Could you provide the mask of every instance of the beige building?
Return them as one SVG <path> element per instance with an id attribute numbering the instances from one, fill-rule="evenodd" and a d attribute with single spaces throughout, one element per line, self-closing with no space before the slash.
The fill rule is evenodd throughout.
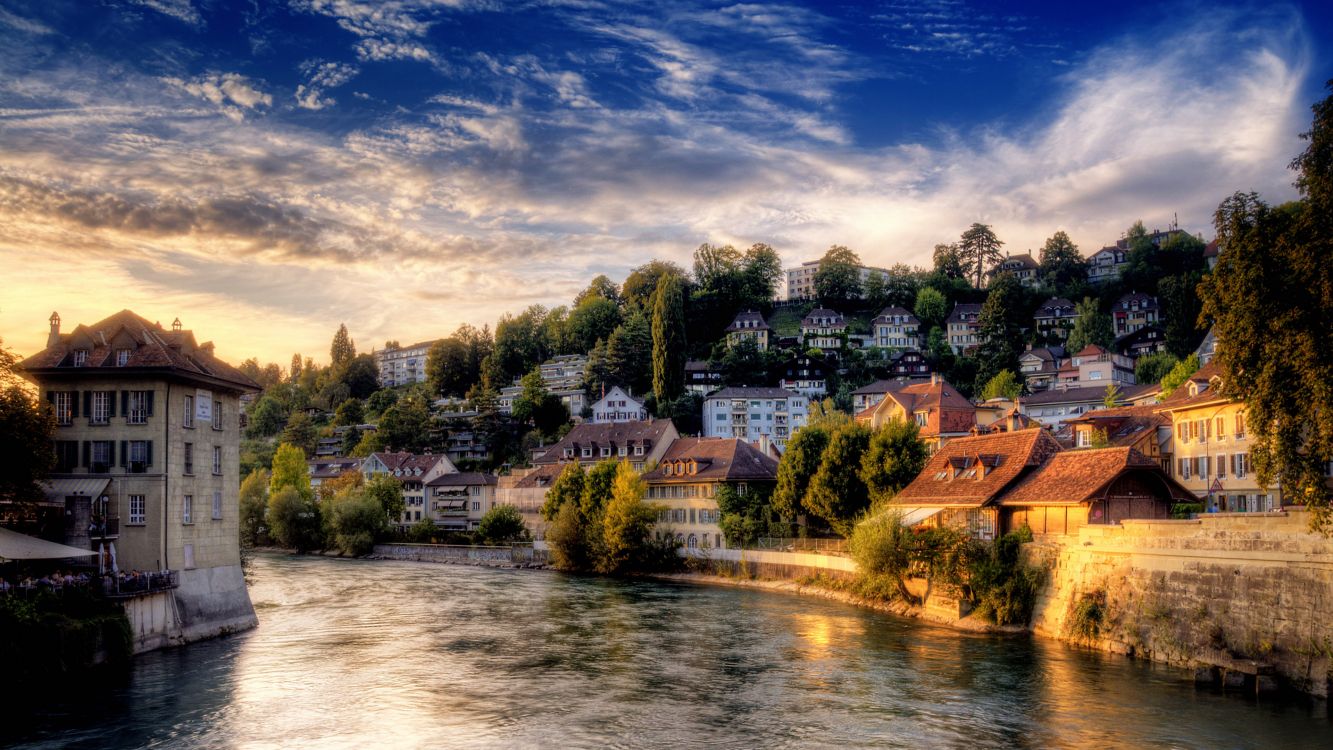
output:
<path id="1" fill-rule="evenodd" d="M 425 487 L 427 511 L 431 520 L 441 529 L 463 531 L 477 529 L 483 516 L 495 505 L 497 478 L 489 474 L 473 472 L 458 473 L 444 473 L 426 483 Z"/>
<path id="2" fill-rule="evenodd" d="M 766 351 L 770 344 L 770 337 L 771 329 L 760 312 L 754 311 L 745 311 L 738 314 L 732 322 L 725 330 L 728 347 L 734 347 L 746 340 L 752 340 L 760 351 Z"/>
<path id="3" fill-rule="evenodd" d="M 720 514 L 716 498 L 721 487 L 729 485 L 742 495 L 760 485 L 776 484 L 777 459 L 739 438 L 680 438 L 673 443 L 658 466 L 644 477 L 647 487 L 645 501 L 660 508 L 656 533 L 674 536 L 687 548 L 722 548 L 725 542 L 720 524 Z"/>
<path id="4" fill-rule="evenodd" d="M 241 570 L 239 552 L 239 396 L 259 389 L 247 376 L 216 357 L 211 342 L 201 344 L 176 320 L 169 331 L 125 309 L 99 322 L 61 334 L 59 315 L 52 314 L 47 348 L 19 364 L 23 374 L 35 382 L 57 417 L 54 444 L 57 462 L 48 487 L 47 502 L 62 507 L 72 523 L 66 541 L 92 549 L 113 550 L 120 570 L 177 571 L 179 584 L 174 593 L 183 637 L 187 640 L 255 625 L 255 618 Z"/>

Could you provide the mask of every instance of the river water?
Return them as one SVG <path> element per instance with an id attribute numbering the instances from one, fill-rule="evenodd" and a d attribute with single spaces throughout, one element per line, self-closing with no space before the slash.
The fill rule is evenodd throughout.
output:
<path id="1" fill-rule="evenodd" d="M 827 601 L 747 589 L 573 577 L 550 572 L 260 555 L 251 566 L 252 593 L 261 627 L 248 633 L 138 657 L 129 675 L 41 697 L 32 709 L 1 705 L 0 743 L 33 748 L 153 747 L 332 748 L 498 747 L 882 747 L 1035 748 L 1070 747 L 1310 748 L 1333 746 L 1333 731 L 1324 704 L 1289 698 L 1259 701 L 1195 688 L 1181 673 L 1038 640 L 967 634 Z"/>

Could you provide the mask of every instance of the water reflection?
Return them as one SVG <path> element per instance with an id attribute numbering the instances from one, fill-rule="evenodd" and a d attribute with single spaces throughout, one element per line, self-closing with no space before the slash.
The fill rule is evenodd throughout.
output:
<path id="1" fill-rule="evenodd" d="M 540 572 L 273 556 L 255 562 L 253 594 L 263 624 L 254 633 L 141 657 L 130 675 L 83 692 L 55 695 L 5 717 L 0 742 L 24 747 L 630 747 L 696 744 L 725 747 L 1326 747 L 1333 743 L 1329 723 L 1307 704 L 1251 701 L 1194 689 L 1180 674 L 1040 641 L 966 634 L 818 600 L 748 590 L 574 577 Z"/>

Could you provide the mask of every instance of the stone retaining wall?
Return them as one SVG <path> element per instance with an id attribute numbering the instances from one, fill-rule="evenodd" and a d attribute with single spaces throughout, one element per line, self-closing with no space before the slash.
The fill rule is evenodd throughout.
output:
<path id="1" fill-rule="evenodd" d="M 784 580 L 796 580 L 804 577 L 821 575 L 836 578 L 853 578 L 856 571 L 855 562 L 846 557 L 805 552 L 788 552 L 769 550 L 737 549 L 683 548 L 678 552 L 696 565 L 724 575 L 748 578 L 766 578 Z"/>
<path id="2" fill-rule="evenodd" d="M 522 546 L 515 547 L 419 544 L 405 544 L 375 544 L 372 557 L 396 560 L 502 566 L 529 565 L 544 565 L 546 561 L 545 550 L 536 550 L 532 547 Z"/>

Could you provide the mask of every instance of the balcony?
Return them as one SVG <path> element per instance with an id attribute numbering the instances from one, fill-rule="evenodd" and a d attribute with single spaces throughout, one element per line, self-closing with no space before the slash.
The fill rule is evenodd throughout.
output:
<path id="1" fill-rule="evenodd" d="M 93 541 L 102 540 L 112 540 L 119 537 L 119 520 L 118 516 L 110 516 L 103 519 L 94 519 L 88 528 L 89 536 Z"/>

